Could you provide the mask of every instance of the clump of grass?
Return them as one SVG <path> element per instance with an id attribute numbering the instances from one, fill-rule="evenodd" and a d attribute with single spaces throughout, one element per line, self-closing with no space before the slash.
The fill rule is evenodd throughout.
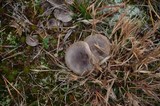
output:
<path id="1" fill-rule="evenodd" d="M 120 83 L 123 83 L 119 89 L 119 92 L 123 92 L 120 94 L 127 96 L 128 92 L 129 94 L 130 95 L 133 101 L 132 101 L 130 101 L 129 97 L 125 97 L 128 98 L 129 103 L 134 103 L 133 100 L 134 101 L 138 103 L 146 105 L 150 98 L 153 104 L 159 101 L 159 95 L 155 92 L 159 89 L 155 88 L 151 88 L 153 87 L 151 85 L 157 85 L 157 80 L 159 80 L 157 77 L 156 70 L 152 71 L 150 66 L 149 68 L 149 64 L 154 64 L 154 62 L 159 62 L 160 58 L 159 52 L 160 50 L 159 45 L 155 45 L 153 42 L 157 39 L 152 39 L 156 36 L 157 28 L 158 30 L 160 25 L 159 21 L 154 27 L 149 29 L 140 36 L 139 33 L 140 29 L 136 20 L 128 20 L 125 18 L 121 18 L 115 26 L 110 37 L 114 39 L 113 41 L 114 43 L 113 56 L 113 60 L 110 66 L 110 71 L 113 71 L 112 68 L 116 68 L 115 72 L 120 74 L 119 79 L 124 80 Z M 150 86 L 149 81 L 153 84 L 151 84 Z M 140 99 L 138 101 L 137 97 L 138 98 Z M 131 96 L 135 95 L 134 96 L 134 97 Z M 160 66 L 155 66 L 158 67 Z M 137 104 L 132 104 L 135 105 Z"/>
<path id="2" fill-rule="evenodd" d="M 126 7 L 125 3 L 121 5 L 119 4 L 115 6 L 111 5 L 104 0 L 100 0 L 92 2 L 86 1 L 81 3 L 78 8 L 75 2 L 73 5 L 74 11 L 78 19 L 73 21 L 69 26 L 61 26 L 60 28 L 52 29 L 48 29 L 43 26 L 47 20 L 46 21 L 46 16 L 42 16 L 38 17 L 39 6 L 39 1 L 33 2 L 25 2 L 28 7 L 26 8 L 33 7 L 28 10 L 30 11 L 34 10 L 33 14 L 28 16 L 21 10 L 25 8 L 24 4 L 20 1 L 9 3 L 3 2 L 3 8 L 7 21 L 12 26 L 9 26 L 4 23 L 2 25 L 1 31 L 0 54 L 1 61 L 0 68 L 1 75 L 0 86 L 0 94 L 6 99 L 1 99 L 0 102 L 5 105 L 71 105 L 111 105 L 131 105 L 136 106 L 145 105 L 158 105 L 160 102 L 160 79 L 159 77 L 160 73 L 159 69 L 160 65 L 160 44 L 159 40 L 160 30 L 160 22 L 153 18 L 154 24 L 150 25 L 139 17 L 129 17 L 121 12 L 117 20 L 114 24 L 109 24 L 109 20 L 117 13 L 119 9 Z M 64 55 L 65 51 L 72 42 L 82 40 L 92 33 L 102 33 L 110 38 L 112 45 L 112 51 L 110 56 L 96 69 L 89 76 L 78 76 L 72 73 L 64 64 Z M 26 35 L 31 35 L 34 34 L 38 35 L 40 43 L 37 47 L 31 47 L 26 45 L 24 39 Z M 7 35 L 12 32 L 9 40 L 7 41 Z M 39 29 L 38 23 L 42 23 L 42 27 Z M 14 11 L 10 10 L 13 6 Z M 51 18 L 51 15 L 47 16 Z M 6 42 L 10 42 L 8 45 Z M 6 21 L 5 18 L 2 20 Z M 15 10 L 21 8 L 17 11 Z M 14 12 L 14 15 L 11 13 Z M 5 6 L 9 6 L 9 8 Z"/>
<path id="3" fill-rule="evenodd" d="M 74 19 L 80 18 L 87 19 L 91 19 L 92 18 L 90 13 L 88 9 L 89 5 L 90 5 L 88 0 L 80 1 L 79 0 L 75 0 L 73 5 L 70 6 L 70 8 L 73 12 L 74 11 L 75 14 L 73 15 Z"/>

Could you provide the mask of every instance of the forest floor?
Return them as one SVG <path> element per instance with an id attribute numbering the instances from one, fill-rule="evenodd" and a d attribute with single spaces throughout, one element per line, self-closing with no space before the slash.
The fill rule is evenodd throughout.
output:
<path id="1" fill-rule="evenodd" d="M 0 0 L 0 106 L 160 106 L 160 0 L 73 0 Z M 65 52 L 68 47 L 75 42 L 82 41 L 91 34 L 102 34 L 108 37 L 110 40 L 112 48 L 110 54 L 100 66 L 101 70 L 96 69 L 87 76 L 78 76 L 68 69 L 65 63 Z"/>

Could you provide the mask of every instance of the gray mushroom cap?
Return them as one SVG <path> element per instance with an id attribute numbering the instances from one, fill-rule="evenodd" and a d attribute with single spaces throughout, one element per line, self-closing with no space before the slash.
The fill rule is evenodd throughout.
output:
<path id="1" fill-rule="evenodd" d="M 54 10 L 54 14 L 55 18 L 63 22 L 70 22 L 72 19 L 71 15 L 73 14 L 70 12 L 70 11 L 62 9 L 57 8 Z"/>
<path id="2" fill-rule="evenodd" d="M 46 25 L 48 29 L 51 29 L 55 27 L 59 27 L 61 23 L 59 23 L 61 22 L 55 19 L 56 18 L 52 18 L 47 21 L 47 25 Z"/>
<path id="3" fill-rule="evenodd" d="M 88 43 L 89 46 L 91 51 L 96 58 L 100 61 L 104 59 L 105 57 L 109 56 L 111 48 L 111 46 L 110 42 L 108 38 L 100 34 L 94 34 L 96 35 L 91 35 L 87 37 L 84 41 Z"/>
<path id="4" fill-rule="evenodd" d="M 93 54 L 91 52 L 89 47 L 87 43 L 83 41 L 78 41 L 80 42 L 77 42 L 71 45 L 66 52 L 65 57 L 65 61 L 67 66 L 75 73 L 79 75 L 83 75 L 88 72 L 92 70 L 94 68 L 93 65 L 94 67 L 93 62 L 94 61 Z"/>
<path id="5" fill-rule="evenodd" d="M 38 39 L 39 38 L 35 35 L 33 36 L 27 35 L 26 38 L 26 44 L 30 45 L 28 46 L 33 46 L 33 47 L 38 45 L 39 44 Z"/>

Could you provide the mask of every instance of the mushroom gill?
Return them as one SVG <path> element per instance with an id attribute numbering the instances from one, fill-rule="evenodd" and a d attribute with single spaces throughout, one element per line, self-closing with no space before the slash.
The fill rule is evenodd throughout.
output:
<path id="1" fill-rule="evenodd" d="M 94 61 L 93 63 L 94 59 L 93 54 L 91 52 L 89 47 L 87 43 L 83 41 L 78 41 L 80 42 L 77 42 L 71 45 L 67 50 L 65 56 L 65 61 L 67 66 L 75 73 L 79 75 L 83 75 L 90 71 L 94 68 Z"/>
<path id="2" fill-rule="evenodd" d="M 102 60 L 110 54 L 111 46 L 110 42 L 108 38 L 100 34 L 94 34 L 96 35 L 91 35 L 87 37 L 84 41 L 88 43 L 89 46 L 91 51 L 96 58 L 100 61 Z"/>

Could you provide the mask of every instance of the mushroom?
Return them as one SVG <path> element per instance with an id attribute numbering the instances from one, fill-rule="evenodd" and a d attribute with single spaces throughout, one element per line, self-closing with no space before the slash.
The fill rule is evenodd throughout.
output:
<path id="1" fill-rule="evenodd" d="M 54 14 L 55 18 L 63 22 L 70 22 L 72 19 L 71 15 L 73 14 L 70 12 L 70 11 L 62 9 L 57 8 L 54 10 Z"/>
<path id="2" fill-rule="evenodd" d="M 75 73 L 79 75 L 83 75 L 91 71 L 92 69 L 93 71 L 94 65 L 94 57 L 91 51 L 90 50 L 89 46 L 86 42 L 82 41 L 78 41 L 80 42 L 77 42 L 71 45 L 67 50 L 65 56 L 65 61 L 67 66 Z"/>
<path id="3" fill-rule="evenodd" d="M 55 19 L 56 18 L 52 18 L 48 20 L 47 23 L 47 28 L 50 29 L 54 28 L 55 27 L 59 27 L 61 23 L 59 23 L 61 22 Z"/>
<path id="4" fill-rule="evenodd" d="M 35 35 L 32 36 L 28 35 L 26 37 L 26 42 L 29 46 L 33 46 L 33 47 L 38 45 L 39 44 L 38 37 Z"/>
<path id="5" fill-rule="evenodd" d="M 110 54 L 111 46 L 110 42 L 108 38 L 100 34 L 94 34 L 96 35 L 91 35 L 87 37 L 84 41 L 88 43 L 89 46 L 91 51 L 96 58 L 100 61 L 102 60 Z"/>

